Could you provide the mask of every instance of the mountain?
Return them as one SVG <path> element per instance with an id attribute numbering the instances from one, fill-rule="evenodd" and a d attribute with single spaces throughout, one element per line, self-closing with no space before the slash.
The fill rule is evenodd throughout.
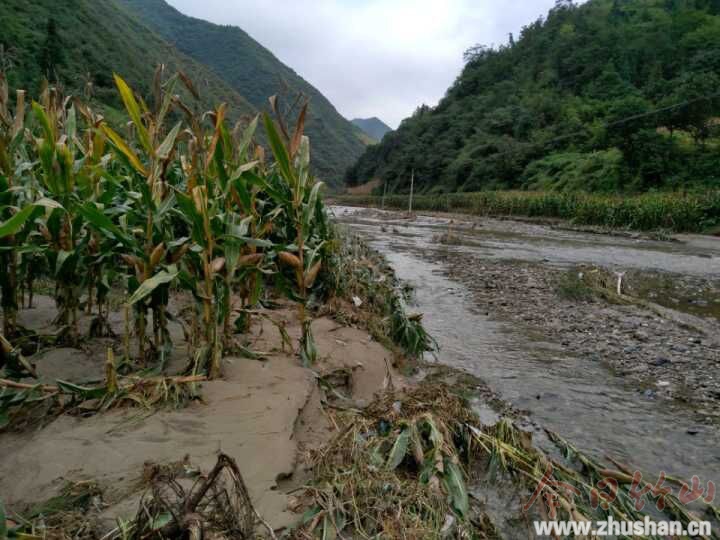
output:
<path id="1" fill-rule="evenodd" d="M 67 94 L 84 92 L 88 82 L 92 84 L 92 98 L 96 106 L 102 109 L 111 120 L 122 106 L 112 79 L 113 71 L 121 74 L 139 94 L 148 95 L 156 66 L 161 63 L 167 64 L 169 71 L 182 70 L 197 84 L 203 97 L 202 105 L 206 108 L 225 101 L 236 116 L 255 113 L 255 107 L 210 69 L 176 49 L 114 2 L 110 0 L 32 0 L 1 0 L 0 5 L 0 70 L 5 71 L 11 88 L 27 89 L 32 97 L 37 97 L 43 78 L 48 74 L 52 81 L 61 83 Z"/>
<path id="2" fill-rule="evenodd" d="M 299 92 L 308 97 L 310 102 L 306 131 L 311 140 L 313 152 L 313 163 L 319 176 L 328 183 L 338 185 L 345 171 L 362 153 L 365 147 L 353 125 L 338 113 L 332 104 L 315 88 L 289 67 L 280 62 L 273 54 L 238 27 L 217 25 L 206 21 L 186 16 L 162 0 L 117 0 L 124 6 L 183 53 L 212 69 L 215 73 L 259 110 L 267 110 L 269 96 L 277 94 L 289 101 Z"/>
<path id="3" fill-rule="evenodd" d="M 559 0 L 546 17 L 526 25 L 518 37 L 497 48 L 475 46 L 467 51 L 465 68 L 436 107 L 421 106 L 393 132 L 386 135 L 380 144 L 369 147 L 345 177 L 350 186 L 376 178 L 387 181 L 390 191 L 407 192 L 411 171 L 415 170 L 415 188 L 425 192 L 445 192 L 490 189 L 540 189 L 621 192 L 720 186 L 718 159 L 720 132 L 720 0 L 590 0 L 578 6 L 569 0 Z"/>
<path id="4" fill-rule="evenodd" d="M 357 118 L 352 120 L 352 123 L 363 131 L 367 135 L 376 141 L 380 141 L 386 133 L 387 133 L 393 130 L 379 119 L 375 117 L 365 119 Z"/>

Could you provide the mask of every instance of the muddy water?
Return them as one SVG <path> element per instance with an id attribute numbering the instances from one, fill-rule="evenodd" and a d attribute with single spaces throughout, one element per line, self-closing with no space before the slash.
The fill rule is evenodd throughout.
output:
<path id="1" fill-rule="evenodd" d="M 535 261 L 555 265 L 590 263 L 611 267 L 647 269 L 714 278 L 720 276 L 720 246 L 715 242 L 691 238 L 676 243 L 647 241 L 561 231 L 514 222 L 487 220 L 474 229 L 455 229 L 454 233 L 463 235 L 463 245 L 449 248 L 432 241 L 434 235 L 447 230 L 448 219 L 419 217 L 411 221 L 394 218 L 395 214 L 369 214 L 358 209 L 334 207 L 335 217 L 369 240 L 372 246 L 384 254 L 400 278 L 415 286 L 416 309 L 423 312 L 425 326 L 440 344 L 438 361 L 469 371 L 483 380 L 514 406 L 527 411 L 535 422 L 559 433 L 580 448 L 597 456 L 610 455 L 646 471 L 661 471 L 687 479 L 694 474 L 720 482 L 720 433 L 715 427 L 697 426 L 691 410 L 648 398 L 601 365 L 587 358 L 568 356 L 557 345 L 542 342 L 503 323 L 491 320 L 479 311 L 463 284 L 446 279 L 444 266 L 433 261 L 434 250 L 458 249 L 484 257 Z"/>

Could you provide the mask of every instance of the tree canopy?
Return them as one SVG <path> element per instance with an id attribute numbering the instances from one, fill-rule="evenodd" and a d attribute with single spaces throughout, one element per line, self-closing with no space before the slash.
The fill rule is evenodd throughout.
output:
<path id="1" fill-rule="evenodd" d="M 499 47 L 473 46 L 465 54 L 466 66 L 436 107 L 421 106 L 378 146 L 370 147 L 345 176 L 351 186 L 379 177 L 388 183 L 389 191 L 407 192 L 411 173 L 414 169 L 416 187 L 427 192 L 472 191 L 486 189 L 548 189 L 602 191 L 638 191 L 720 185 L 718 125 L 720 104 L 720 0 L 592 0 L 579 6 L 568 0 L 559 0 L 546 17 L 526 25 L 518 37 Z"/>

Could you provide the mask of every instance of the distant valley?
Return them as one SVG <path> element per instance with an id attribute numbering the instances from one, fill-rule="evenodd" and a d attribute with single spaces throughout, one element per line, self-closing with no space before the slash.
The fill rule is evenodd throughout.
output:
<path id="1" fill-rule="evenodd" d="M 357 118 L 353 119 L 352 123 L 363 131 L 368 136 L 377 142 L 381 141 L 385 134 L 393 130 L 383 122 L 383 121 L 376 117 L 372 117 L 367 119 Z"/>

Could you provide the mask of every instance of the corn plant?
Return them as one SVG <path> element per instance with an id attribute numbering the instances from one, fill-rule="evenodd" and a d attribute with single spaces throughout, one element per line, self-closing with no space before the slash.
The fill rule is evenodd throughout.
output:
<path id="1" fill-rule="evenodd" d="M 319 194 L 322 185 L 311 176 L 309 140 L 302 134 L 308 105 L 302 106 L 291 136 L 277 111 L 277 99 L 270 99 L 278 124 L 265 115 L 264 123 L 275 162 L 266 164 L 264 149 L 253 140 L 260 117 L 227 129 L 225 105 L 204 113 L 176 93 L 177 88 L 197 101 L 198 93 L 191 81 L 181 74 L 165 79 L 163 67 L 157 70 L 149 105 L 117 74 L 114 79 L 129 122 L 113 126 L 79 99 L 65 98 L 57 88 L 46 87 L 26 120 L 24 94 L 20 93 L 11 108 L 4 79 L 0 78 L 0 255 L 8 268 L 1 281 L 6 335 L 13 336 L 20 282 L 32 298 L 33 281 L 42 271 L 55 283 L 59 325 L 67 342 L 79 342 L 79 311 L 82 306 L 90 317 L 90 336 L 112 335 L 109 323 L 109 293 L 124 277 L 126 324 L 124 340 L 127 362 L 130 358 L 130 309 L 137 352 L 134 359 L 144 366 L 157 359 L 161 370 L 170 350 L 167 309 L 171 293 L 179 287 L 190 292 L 195 301 L 189 341 L 193 360 L 187 371 L 220 375 L 222 354 L 237 350 L 233 333 L 249 331 L 251 316 L 271 275 L 292 300 L 297 301 L 303 333 L 300 351 L 305 364 L 314 361 L 316 354 L 306 310 L 312 299 L 311 292 L 321 270 L 330 233 Z"/>
<path id="2" fill-rule="evenodd" d="M 253 198 L 245 177 L 246 173 L 256 167 L 257 163 L 248 159 L 247 149 L 255 129 L 256 121 L 251 123 L 236 146 L 225 125 L 225 106 L 220 106 L 209 116 L 213 120 L 212 131 L 208 133 L 196 115 L 190 115 L 192 137 L 187 146 L 193 153 L 183 168 L 186 192 L 176 191 L 178 209 L 190 232 L 192 245 L 183 261 L 184 272 L 180 275 L 183 285 L 194 294 L 201 313 L 202 327 L 199 331 L 200 343 L 195 353 L 193 371 L 207 369 L 211 377 L 218 376 L 221 368 L 220 361 L 223 349 L 232 349 L 231 334 L 232 293 L 238 273 L 257 266 L 263 259 L 263 254 L 257 252 L 257 247 L 270 247 L 272 243 L 255 238 L 258 215 L 253 210 Z M 222 326 L 222 341 L 218 334 Z"/>
<path id="3" fill-rule="evenodd" d="M 39 127 L 39 132 L 34 138 L 34 145 L 40 164 L 37 174 L 40 179 L 41 188 L 47 196 L 48 210 L 39 228 L 45 241 L 48 266 L 56 282 L 56 302 L 59 310 L 56 322 L 62 329 L 62 334 L 68 342 L 75 343 L 79 340 L 78 323 L 78 311 L 85 272 L 82 267 L 83 257 L 88 241 L 83 219 L 77 210 L 88 190 L 87 178 L 84 172 L 84 157 L 78 144 L 78 125 L 76 111 L 73 106 L 67 107 L 67 101 L 56 88 L 46 88 L 39 102 L 33 102 L 32 107 L 34 117 Z"/>
<path id="4" fill-rule="evenodd" d="M 4 323 L 3 332 L 7 337 L 16 333 L 16 316 L 18 308 L 17 297 L 17 257 L 14 235 L 23 220 L 23 211 L 17 208 L 21 202 L 14 191 L 17 176 L 21 171 L 22 160 L 17 159 L 22 152 L 25 116 L 25 93 L 18 90 L 14 110 L 10 110 L 8 86 L 4 75 L 0 72 L 0 223 L 0 263 L 5 270 L 0 275 L 0 288 Z"/>
<path id="5" fill-rule="evenodd" d="M 167 245 L 173 238 L 170 221 L 165 219 L 174 204 L 174 197 L 169 187 L 168 176 L 182 124 L 178 122 L 171 130 L 165 130 L 164 125 L 174 97 L 173 91 L 177 78 L 172 78 L 162 85 L 162 69 L 156 73 L 155 109 L 151 111 L 143 101 L 136 98 L 132 90 L 120 76 L 115 75 L 115 82 L 130 119 L 132 128 L 138 143 L 136 148 L 106 123 L 99 126 L 125 164 L 128 175 L 112 202 L 129 210 L 124 217 L 125 231 L 118 234 L 119 229 L 97 206 L 87 205 L 84 209 L 86 217 L 97 227 L 121 243 L 125 251 L 120 257 L 128 267 L 128 303 L 135 308 L 135 332 L 138 349 L 138 360 L 145 365 L 152 355 L 148 350 L 158 353 L 164 358 L 170 347 L 166 313 L 169 296 L 169 285 L 178 274 L 175 265 L 166 266 Z M 153 311 L 153 340 L 149 344 L 146 335 L 148 308 Z"/>
<path id="6" fill-rule="evenodd" d="M 294 239 L 294 243 L 278 253 L 279 262 L 293 270 L 298 295 L 299 319 L 303 329 L 300 353 L 305 364 L 313 363 L 317 355 L 311 331 L 310 321 L 306 316 L 306 309 L 308 298 L 308 290 L 313 286 L 322 266 L 322 249 L 326 240 L 315 233 L 313 226 L 317 216 L 323 212 L 319 194 L 323 184 L 314 180 L 310 170 L 310 148 L 309 139 L 303 135 L 304 124 L 307 111 L 307 102 L 301 109 L 294 132 L 291 137 L 278 111 L 276 98 L 271 98 L 270 102 L 277 119 L 277 125 L 268 115 L 264 115 L 264 123 L 271 149 L 275 158 L 275 168 L 262 181 L 267 192 L 284 212 L 288 219 L 288 239 Z"/>

